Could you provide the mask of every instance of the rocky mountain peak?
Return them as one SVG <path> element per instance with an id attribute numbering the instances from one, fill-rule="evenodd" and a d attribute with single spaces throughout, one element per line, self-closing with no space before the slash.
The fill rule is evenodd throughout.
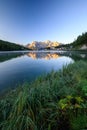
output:
<path id="1" fill-rule="evenodd" d="M 30 49 L 44 49 L 49 47 L 52 48 L 60 45 L 60 43 L 56 41 L 57 42 L 53 42 L 49 40 L 47 40 L 43 42 L 41 41 L 37 42 L 39 41 L 34 41 L 26 46 Z"/>

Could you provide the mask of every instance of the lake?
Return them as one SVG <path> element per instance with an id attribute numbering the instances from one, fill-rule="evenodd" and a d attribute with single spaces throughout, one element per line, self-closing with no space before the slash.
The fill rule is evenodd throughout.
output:
<path id="1" fill-rule="evenodd" d="M 48 73 L 54 70 L 55 71 L 62 69 L 65 66 L 69 64 L 79 60 L 81 59 L 86 60 L 87 58 L 87 54 L 79 52 L 74 52 L 52 51 L 31 51 L 29 52 L 0 52 L 0 91 L 2 92 L 10 88 L 14 88 L 26 82 L 31 82 L 35 80 L 38 76 L 47 74 Z"/>

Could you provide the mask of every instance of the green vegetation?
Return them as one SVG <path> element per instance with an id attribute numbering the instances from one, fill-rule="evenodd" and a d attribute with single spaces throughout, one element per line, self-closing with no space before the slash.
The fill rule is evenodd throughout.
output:
<path id="1" fill-rule="evenodd" d="M 82 35 L 79 35 L 76 40 L 75 39 L 72 43 L 68 44 L 62 44 L 58 46 L 54 47 L 62 50 L 85 50 L 86 53 L 87 51 L 87 31 L 86 33 L 82 33 Z M 84 46 L 84 47 L 83 48 L 83 46 Z"/>
<path id="2" fill-rule="evenodd" d="M 87 31 L 86 33 L 82 33 L 84 34 L 78 36 L 76 40 L 72 43 L 71 43 L 73 48 L 74 48 L 78 49 L 84 45 L 86 45 L 87 47 Z"/>
<path id="3" fill-rule="evenodd" d="M 87 49 L 87 31 L 86 33 L 82 33 L 82 35 L 79 35 L 76 40 L 73 40 L 75 41 L 71 43 L 64 46 L 66 48 L 64 49 L 73 50 L 84 50 L 86 53 Z"/>
<path id="4" fill-rule="evenodd" d="M 87 52 L 87 31 L 85 34 L 84 32 L 81 36 L 80 34 L 75 41 L 69 44 L 60 44 L 60 45 L 55 47 L 55 49 L 66 50 L 86 50 Z M 6 51 L 21 50 L 32 50 L 34 49 L 30 49 L 25 47 L 24 46 L 13 43 L 11 43 L 6 41 L 0 40 L 0 51 Z M 47 50 L 51 50 L 53 48 L 48 47 L 44 48 Z M 44 49 L 39 49 L 42 50 Z"/>
<path id="5" fill-rule="evenodd" d="M 46 76 L 40 77 L 34 82 L 30 84 L 26 84 L 21 87 L 20 87 L 15 90 L 8 93 L 0 102 L 0 129 L 3 130 L 83 130 L 87 129 L 87 63 L 83 61 L 80 61 L 73 64 L 70 64 L 67 68 L 67 66 L 58 72 L 52 72 Z"/>
<path id="6" fill-rule="evenodd" d="M 28 50 L 28 49 L 21 45 L 15 44 L 16 43 L 11 43 L 6 41 L 0 40 L 0 51 L 8 51 L 21 50 Z"/>

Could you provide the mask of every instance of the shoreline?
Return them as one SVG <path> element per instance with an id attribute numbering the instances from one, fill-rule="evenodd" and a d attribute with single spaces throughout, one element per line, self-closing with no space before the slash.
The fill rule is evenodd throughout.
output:
<path id="1" fill-rule="evenodd" d="M 86 117 L 87 111 L 84 110 L 87 108 L 87 100 L 86 102 L 87 96 L 86 97 L 87 91 L 86 92 L 87 85 L 87 62 L 83 61 L 79 61 L 77 62 L 69 65 L 65 67 L 61 70 L 56 72 L 52 72 L 44 76 L 38 77 L 35 81 L 30 84 L 27 83 L 13 91 L 11 91 L 0 101 L 1 121 L 0 128 L 6 129 L 11 128 L 22 130 L 21 128 L 25 129 L 27 128 L 31 130 L 35 130 L 37 127 L 37 130 L 49 128 L 50 123 L 52 125 L 50 126 L 52 130 L 56 128 L 57 129 L 64 129 L 62 128 L 69 129 L 67 128 L 75 130 L 75 120 L 80 120 L 79 118 L 83 119 L 83 128 L 80 122 L 78 125 L 78 129 L 84 129 L 87 125 L 84 123 L 87 122 L 87 115 Z M 6 114 L 6 116 L 3 121 L 3 110 Z M 26 123 L 27 119 L 30 121 Z M 20 121 L 24 118 L 24 120 Z M 18 123 L 15 122 L 18 121 Z M 54 124 L 51 123 L 55 122 L 54 123 Z M 23 125 L 26 124 L 26 126 Z M 20 129 L 19 128 L 20 125 Z"/>

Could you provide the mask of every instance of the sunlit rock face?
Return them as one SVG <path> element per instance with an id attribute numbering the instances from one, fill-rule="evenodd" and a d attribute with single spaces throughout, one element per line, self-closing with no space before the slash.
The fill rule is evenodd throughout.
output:
<path id="1" fill-rule="evenodd" d="M 44 49 L 48 47 L 52 48 L 60 45 L 61 44 L 57 42 L 53 42 L 48 40 L 43 42 L 34 41 L 30 44 L 29 44 L 26 46 L 30 49 Z"/>

